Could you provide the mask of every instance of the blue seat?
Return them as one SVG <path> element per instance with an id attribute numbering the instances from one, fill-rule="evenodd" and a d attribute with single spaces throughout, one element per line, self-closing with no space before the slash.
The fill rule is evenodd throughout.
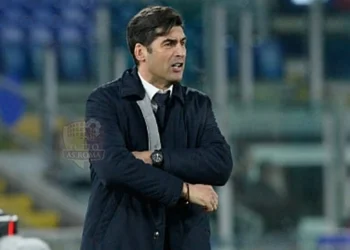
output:
<path id="1" fill-rule="evenodd" d="M 30 10 L 31 7 L 34 1 L 22 0 L 13 0 L 9 2 L 8 1 L 7 5 L 10 4 L 10 5 L 18 7 L 18 8 L 22 8 L 26 10 Z M 7 1 L 2 0 L 5 2 Z"/>
<path id="2" fill-rule="evenodd" d="M 53 44 L 54 40 L 54 35 L 51 29 L 46 26 L 47 25 L 42 24 L 38 24 L 31 27 L 29 31 L 29 55 L 31 68 L 32 72 L 32 76 L 37 79 L 40 79 L 42 76 L 44 68 L 44 53 L 46 47 Z"/>
<path id="3" fill-rule="evenodd" d="M 92 0 L 60 0 L 57 4 L 62 7 L 71 7 L 80 8 L 85 11 L 88 11 L 98 6 L 98 4 L 103 4 L 104 2 L 108 4 L 110 2 L 114 2 L 114 0 L 98 0 L 100 1 Z"/>
<path id="4" fill-rule="evenodd" d="M 127 25 L 130 20 L 140 9 L 141 4 L 133 4 L 129 2 L 127 3 L 113 3 L 111 7 L 112 13 L 112 25 L 113 41 L 115 46 L 122 46 L 125 41 L 126 33 L 126 29 Z"/>
<path id="5" fill-rule="evenodd" d="M 97 0 L 99 1 L 93 0 L 62 0 L 58 1 L 55 2 L 57 2 L 55 6 L 57 10 L 62 16 L 65 15 L 67 10 L 71 12 L 75 12 L 77 15 L 81 16 L 80 12 L 90 19 L 93 17 L 97 9 L 98 4 L 101 4 L 102 0 Z"/>
<path id="6" fill-rule="evenodd" d="M 7 76 L 2 80 L 0 88 L 0 120 L 3 124 L 9 128 L 15 126 L 17 122 L 21 119 L 22 115 L 25 113 L 26 105 L 24 98 L 20 94 L 9 91 L 6 87 L 17 89 L 21 89 L 22 81 L 18 77 L 14 76 Z"/>
<path id="7" fill-rule="evenodd" d="M 235 41 L 232 36 L 228 36 L 226 42 L 227 63 L 228 77 L 231 78 L 231 79 L 238 76 L 238 72 L 239 62 L 238 63 L 239 58 L 237 45 Z"/>
<path id="8" fill-rule="evenodd" d="M 38 7 L 44 7 L 53 9 L 57 9 L 58 7 L 58 3 L 61 1 L 53 0 L 42 0 L 38 1 Z"/>
<path id="9" fill-rule="evenodd" d="M 97 63 L 97 52 L 98 50 L 96 40 L 96 30 L 94 25 L 92 25 L 83 30 L 82 28 L 82 32 L 84 39 L 84 53 L 86 53 L 86 59 L 87 57 L 86 63 L 88 71 L 89 77 L 96 77 L 97 75 L 97 68 L 98 70 Z"/>
<path id="10" fill-rule="evenodd" d="M 0 24 L 11 23 L 17 25 L 22 26 L 22 28 L 26 28 L 30 24 L 31 20 L 30 15 L 30 11 L 23 6 L 17 2 L 11 2 L 13 1 L 8 2 L 4 1 L 0 1 Z"/>
<path id="11" fill-rule="evenodd" d="M 39 7 L 35 9 L 34 9 L 32 13 L 32 19 L 35 26 L 36 22 L 38 24 L 42 24 L 48 27 L 55 28 L 59 22 L 59 16 L 51 9 L 47 7 Z"/>
<path id="12" fill-rule="evenodd" d="M 6 8 L 7 4 L 6 1 L 0 1 L 0 11 Z"/>
<path id="13" fill-rule="evenodd" d="M 255 61 L 256 71 L 257 77 L 268 80 L 280 80 L 283 75 L 283 67 L 284 69 L 283 61 L 282 50 L 280 45 L 278 41 L 273 39 L 269 39 L 256 45 L 255 50 Z"/>
<path id="14" fill-rule="evenodd" d="M 6 6 L 3 10 L 3 14 L 2 19 L 6 21 L 4 22 L 7 22 L 19 25 L 26 25 L 24 24 L 28 22 L 28 15 L 24 9 L 20 7 L 11 5 L 10 6 Z"/>
<path id="15" fill-rule="evenodd" d="M 1 60 L 2 72 L 7 75 L 10 75 L 16 77 L 23 77 L 27 76 L 28 71 L 27 70 L 27 58 L 25 48 L 26 44 L 25 39 L 26 39 L 24 31 L 21 27 L 10 23 L 2 23 L 0 29 L 0 44 L 1 54 L 0 52 Z"/>
<path id="16" fill-rule="evenodd" d="M 90 26 L 89 25 L 89 21 L 90 21 L 88 17 L 81 8 L 68 6 L 70 7 L 65 7 L 60 9 L 62 21 L 68 24 L 76 25 L 82 27 Z"/>
<path id="17" fill-rule="evenodd" d="M 9 8 L 13 8 L 13 4 L 9 3 L 11 2 L 5 1 L 0 1 L 0 18 L 3 19 L 4 19 L 5 16 L 7 11 Z"/>
<path id="18" fill-rule="evenodd" d="M 88 75 L 88 67 L 86 51 L 86 46 L 85 41 L 82 30 L 77 27 L 70 25 L 65 24 L 58 28 L 59 59 L 60 74 L 63 80 L 76 81 L 85 80 Z"/>

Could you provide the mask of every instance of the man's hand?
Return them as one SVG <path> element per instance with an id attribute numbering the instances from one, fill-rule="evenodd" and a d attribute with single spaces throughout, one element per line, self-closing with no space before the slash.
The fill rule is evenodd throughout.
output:
<path id="1" fill-rule="evenodd" d="M 218 196 L 214 190 L 212 186 L 208 185 L 198 184 L 189 184 L 189 202 L 202 206 L 209 212 L 211 212 L 217 210 L 218 206 Z M 141 160 L 145 163 L 148 164 L 152 164 L 151 155 L 152 151 L 133 151 L 132 153 L 137 159 Z M 188 195 L 188 192 L 186 184 L 184 184 L 183 187 L 182 197 L 187 199 Z"/>
<path id="2" fill-rule="evenodd" d="M 152 152 L 150 151 L 133 151 L 132 154 L 138 159 L 143 161 L 144 163 L 148 164 L 152 164 L 151 155 Z"/>
<path id="3" fill-rule="evenodd" d="M 209 185 L 198 184 L 192 185 L 194 184 L 189 184 L 189 201 L 192 203 L 203 206 L 208 212 L 211 212 L 217 210 L 218 206 L 218 196 L 216 192 L 214 191 L 213 187 Z M 184 184 L 183 190 L 183 194 L 182 194 L 184 198 L 187 198 L 188 196 L 186 184 Z"/>

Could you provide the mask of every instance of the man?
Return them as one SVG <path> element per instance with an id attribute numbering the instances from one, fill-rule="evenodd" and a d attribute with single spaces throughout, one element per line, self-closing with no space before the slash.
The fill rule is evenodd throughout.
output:
<path id="1" fill-rule="evenodd" d="M 212 186 L 223 186 L 229 178 L 232 170 L 232 160 L 230 150 L 216 123 L 209 98 L 202 93 L 180 85 L 185 65 L 186 51 L 186 38 L 181 17 L 176 11 L 168 7 L 155 6 L 142 9 L 129 23 L 127 29 L 127 41 L 136 66 L 126 71 L 119 79 L 99 87 L 92 92 L 88 98 L 86 108 L 86 124 L 95 124 L 93 131 L 98 132 L 96 138 L 87 137 L 88 148 L 103 150 L 103 158 L 91 160 L 91 171 L 92 189 L 83 234 L 81 250 L 210 250 L 210 231 L 208 213 L 216 210 L 218 205 L 218 197 Z M 160 135 L 162 149 L 151 152 L 148 145 L 148 133 L 144 118 L 137 102 L 146 98 L 151 99 Z M 158 99 L 168 99 L 161 103 Z"/>

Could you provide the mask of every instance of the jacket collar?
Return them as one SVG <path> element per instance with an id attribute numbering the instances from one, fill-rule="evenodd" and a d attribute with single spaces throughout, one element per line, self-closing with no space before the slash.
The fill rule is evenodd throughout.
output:
<path id="1" fill-rule="evenodd" d="M 144 98 L 146 93 L 138 74 L 137 68 L 135 65 L 134 67 L 125 71 L 122 77 L 121 92 L 121 96 L 123 97 L 136 96 L 142 99 Z M 173 85 L 173 88 L 172 95 L 180 100 L 183 105 L 184 103 L 184 96 L 182 87 L 180 83 L 178 83 Z"/>

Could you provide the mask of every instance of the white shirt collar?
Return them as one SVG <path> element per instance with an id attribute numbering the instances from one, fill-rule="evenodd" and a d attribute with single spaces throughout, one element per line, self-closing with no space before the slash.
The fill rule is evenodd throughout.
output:
<path id="1" fill-rule="evenodd" d="M 164 93 L 170 90 L 170 94 L 172 94 L 173 86 L 172 84 L 167 90 L 162 90 L 156 87 L 148 82 L 138 73 L 139 76 L 143 86 L 146 92 L 150 99 L 151 101 L 152 99 L 156 93 L 161 92 L 159 93 Z"/>

